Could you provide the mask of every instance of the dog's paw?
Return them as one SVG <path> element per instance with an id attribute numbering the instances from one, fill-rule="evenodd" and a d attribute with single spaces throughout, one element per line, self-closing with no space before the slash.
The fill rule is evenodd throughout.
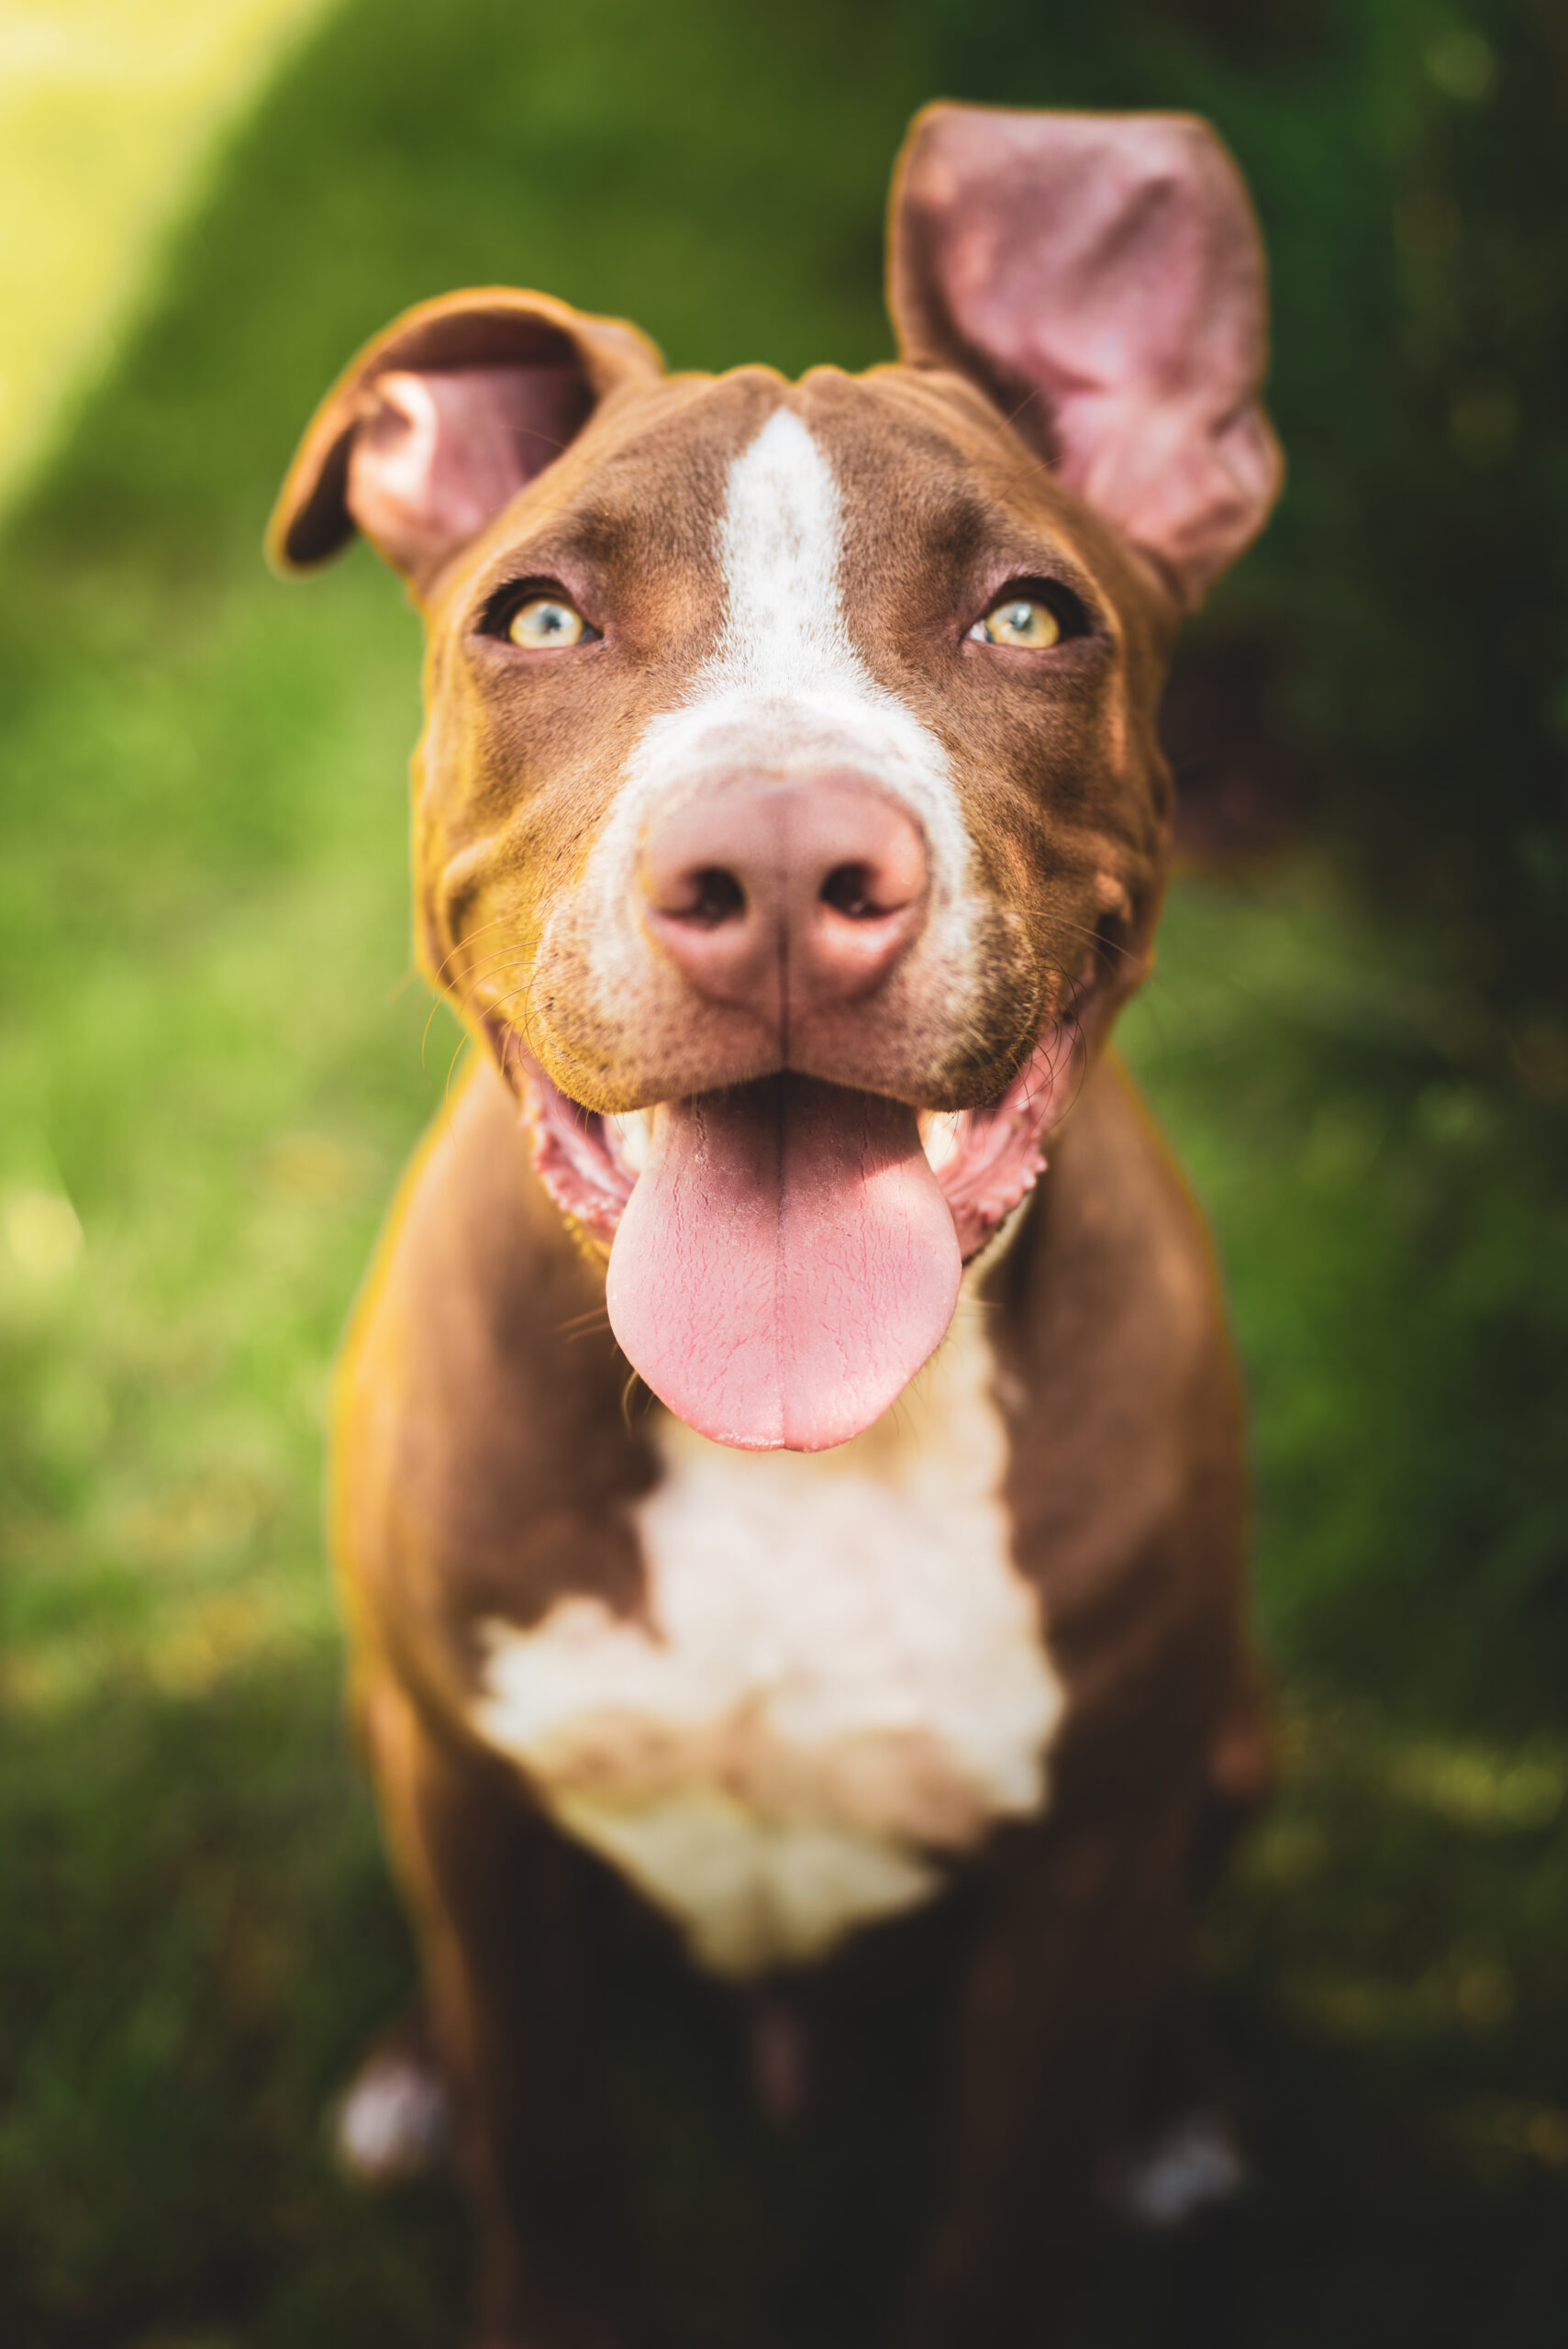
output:
<path id="1" fill-rule="evenodd" d="M 383 2043 L 371 2054 L 338 2103 L 330 2120 L 334 2148 L 343 2168 L 360 2183 L 374 2188 L 397 2184 L 429 2172 L 446 2159 L 451 2142 L 451 2112 L 446 2083 L 430 2055 L 404 2038 Z"/>
<path id="2" fill-rule="evenodd" d="M 774 2128 L 789 2132 L 810 2118 L 816 2103 L 818 2085 L 818 2050 L 811 2017 L 799 1999 L 773 1988 L 748 1992 L 742 2007 L 747 2068 L 754 2101 L 762 2117 Z"/>
<path id="3" fill-rule="evenodd" d="M 1179 2113 L 1152 2131 L 1125 2143 L 1108 2167 L 1106 2196 L 1113 2211 L 1126 2223 L 1147 2232 L 1162 2232 L 1183 2227 L 1203 2212 L 1235 2200 L 1247 2186 L 1247 2167 L 1228 2123 L 1218 2112 L 1199 2107 Z"/>

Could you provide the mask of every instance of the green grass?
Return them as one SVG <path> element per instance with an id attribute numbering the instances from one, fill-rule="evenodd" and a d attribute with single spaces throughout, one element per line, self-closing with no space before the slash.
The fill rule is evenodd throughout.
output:
<path id="1" fill-rule="evenodd" d="M 36 461 L 84 362 L 110 343 L 126 300 L 138 292 L 150 250 L 214 138 L 319 0 L 0 0 L 0 219 L 7 224 L 0 241 L 0 484 L 8 494 L 17 477 Z"/>
<path id="2" fill-rule="evenodd" d="M 681 364 L 868 362 L 887 347 L 878 293 L 881 193 L 899 127 L 955 56 L 942 10 L 893 5 L 751 15 L 705 0 L 647 13 L 621 0 L 547 25 L 485 0 L 438 11 L 356 0 L 287 71 L 173 250 L 164 287 L 4 545 L 0 609 L 0 2336 L 22 2349 L 420 2349 L 453 2338 L 459 2223 L 442 2188 L 367 2204 L 332 2177 L 321 2115 L 359 2046 L 403 1995 L 410 1959 L 337 1711 L 337 1641 L 317 1530 L 322 1404 L 333 1346 L 398 1164 L 442 1097 L 456 1036 L 408 976 L 402 770 L 417 723 L 417 632 L 391 579 L 361 551 L 309 589 L 272 582 L 256 551 L 270 495 L 313 401 L 354 343 L 408 299 L 498 275 L 639 317 Z M 1309 863 L 1258 882 L 1184 886 L 1126 1041 L 1218 1225 L 1256 1406 L 1260 1614 L 1284 1693 L 1286 1788 L 1216 1915 L 1209 1951 L 1217 2009 L 1259 2157 L 1242 2281 L 1259 2342 L 1545 2346 L 1561 2331 L 1568 2172 L 1568 1754 L 1561 1734 L 1564 1215 L 1530 1127 L 1470 1074 L 1420 940 L 1391 941 Z M 854 2303 L 770 2298 L 749 2332 L 736 2315 L 748 2275 L 776 2278 L 789 2223 L 827 2224 L 821 2176 L 748 2137 L 731 2174 L 719 2087 L 684 2120 L 672 2108 L 681 2070 L 653 2029 L 622 2067 L 656 2232 L 706 2243 L 717 2281 L 672 2287 L 673 2341 L 833 2340 Z M 1148 2340 L 1166 2270 L 1117 2249 L 1096 2263 L 1079 2327 L 1084 2343 Z"/>

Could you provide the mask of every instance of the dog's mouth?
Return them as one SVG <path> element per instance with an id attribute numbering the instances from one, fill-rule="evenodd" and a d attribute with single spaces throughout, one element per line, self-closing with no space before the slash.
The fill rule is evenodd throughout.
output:
<path id="1" fill-rule="evenodd" d="M 639 1375 L 681 1419 L 717 1442 L 745 1449 L 820 1450 L 845 1442 L 883 1415 L 940 1342 L 954 1313 L 963 1264 L 980 1252 L 1035 1185 L 1081 1056 L 1078 1023 L 1068 1019 L 1051 1023 L 1022 1070 L 993 1104 L 944 1114 L 787 1072 L 616 1118 L 586 1110 L 561 1091 L 508 1030 L 502 1057 L 523 1099 L 537 1171 L 554 1203 L 609 1254 L 606 1298 L 612 1330 Z"/>

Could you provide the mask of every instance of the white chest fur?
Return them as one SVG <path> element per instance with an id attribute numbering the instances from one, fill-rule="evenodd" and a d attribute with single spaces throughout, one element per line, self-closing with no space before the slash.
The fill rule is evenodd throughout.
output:
<path id="1" fill-rule="evenodd" d="M 639 1512 L 648 1577 L 647 1614 L 628 1620 L 590 1598 L 565 1598 L 529 1632 L 493 1620 L 476 1727 L 520 1765 L 559 1822 L 613 1863 L 682 1928 L 694 1955 L 711 1970 L 737 1976 L 817 1956 L 855 1926 L 915 1907 L 940 1887 L 942 1857 L 975 1845 L 998 1819 L 1036 1814 L 1047 1800 L 1046 1752 L 1062 1707 L 1032 1593 L 1013 1565 L 999 1488 L 1006 1455 L 981 1308 L 965 1298 L 943 1350 L 892 1413 L 852 1443 L 817 1456 L 733 1453 L 666 1421 L 664 1479 Z"/>

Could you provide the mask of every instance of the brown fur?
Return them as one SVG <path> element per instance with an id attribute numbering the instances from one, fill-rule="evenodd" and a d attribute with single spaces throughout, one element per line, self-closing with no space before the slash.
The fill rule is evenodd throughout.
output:
<path id="1" fill-rule="evenodd" d="M 1213 1785 L 1207 1761 L 1238 1742 L 1261 1792 L 1263 1750 L 1242 1625 L 1245 1513 L 1240 1399 L 1210 1252 L 1197 1214 L 1124 1077 L 1107 1060 L 1084 1089 L 1018 1244 L 987 1284 L 1012 1447 L 1007 1488 L 1017 1563 L 1037 1586 L 1068 1698 L 1051 1811 L 1040 1826 L 1003 1830 L 979 1859 L 982 1895 L 960 2008 L 948 2021 L 952 2101 L 945 2191 L 907 2340 L 955 2345 L 1006 2339 L 1020 2310 L 1040 2305 L 1084 2222 L 1133 2084 L 1142 2042 L 1182 1965 L 1207 1842 L 1238 1788 Z M 627 1512 L 656 1474 L 642 1417 L 620 1415 L 625 1366 L 606 1331 L 576 1326 L 603 1288 L 534 1182 L 511 1096 L 483 1061 L 411 1175 L 350 1337 L 337 1421 L 337 1542 L 354 1631 L 361 1709 L 394 1853 L 420 1933 L 439 2037 L 467 2111 L 466 2161 L 481 2217 L 488 2342 L 617 2339 L 624 2311 L 599 2302 L 605 2281 L 631 2272 L 624 2245 L 610 2258 L 599 2232 L 617 2203 L 573 1982 L 582 1973 L 559 1838 L 469 1726 L 476 1624 L 495 1614 L 528 1626 L 569 1589 L 638 1611 L 642 1568 Z"/>
<path id="2" fill-rule="evenodd" d="M 1173 799 L 1154 724 L 1176 607 L 1156 568 L 1050 472 L 976 384 L 931 363 L 784 381 L 766 369 L 665 379 L 631 329 L 494 290 L 416 312 L 358 361 L 325 408 L 284 495 L 276 543 L 288 561 L 316 560 L 349 528 L 354 440 L 385 368 L 513 366 L 500 414 L 523 415 L 531 364 L 552 370 L 544 415 L 579 422 L 562 454 L 536 447 L 487 529 L 448 544 L 426 516 L 400 549 L 428 621 L 427 729 L 417 763 L 414 870 L 422 959 L 488 1046 L 406 1181 L 346 1346 L 334 1442 L 335 1543 L 354 1644 L 356 1698 L 396 1866 L 420 1935 L 430 2017 L 457 2101 L 481 2238 L 479 2338 L 486 2349 L 568 2349 L 634 2339 L 637 2306 L 580 2003 L 583 1861 L 472 1726 L 485 1620 L 532 1627 L 570 1593 L 637 1619 L 648 1600 L 632 1510 L 659 1477 L 656 1411 L 622 1412 L 626 1366 L 601 1319 L 605 1274 L 539 1187 L 509 1081 L 518 1043 L 584 1108 L 613 1113 L 776 1069 L 778 1042 L 747 1010 L 695 1001 L 673 964 L 648 955 L 630 996 L 606 982 L 584 874 L 638 738 L 714 651 L 723 612 L 714 529 L 728 467 L 780 405 L 796 412 L 831 461 L 848 519 L 840 590 L 859 657 L 943 744 L 972 841 L 980 943 L 958 996 L 936 986 L 914 953 L 873 998 L 791 1035 L 791 1068 L 936 1109 L 986 1104 L 1023 1066 L 1044 1022 L 1078 1011 L 1088 1072 L 1018 1235 L 982 1289 L 1010 1452 L 1005 1488 L 1016 1566 L 1034 1588 L 1066 1702 L 1045 1813 L 996 1831 L 968 1864 L 962 1976 L 944 2032 L 950 2086 L 944 2180 L 902 2336 L 911 2349 L 987 2349 L 1047 2305 L 1182 1969 L 1194 1902 L 1223 1823 L 1262 1788 L 1265 1763 L 1244 1627 L 1245 1473 L 1241 1405 L 1215 1266 L 1200 1216 L 1104 1040 L 1148 963 L 1164 882 Z M 1048 661 L 1002 662 L 966 632 L 1009 581 L 1042 576 L 1076 595 L 1088 623 Z M 603 634 L 532 663 L 484 624 L 499 589 L 534 578 L 558 584 Z M 915 1926 L 893 1924 L 831 1963 L 875 1967 Z"/>

